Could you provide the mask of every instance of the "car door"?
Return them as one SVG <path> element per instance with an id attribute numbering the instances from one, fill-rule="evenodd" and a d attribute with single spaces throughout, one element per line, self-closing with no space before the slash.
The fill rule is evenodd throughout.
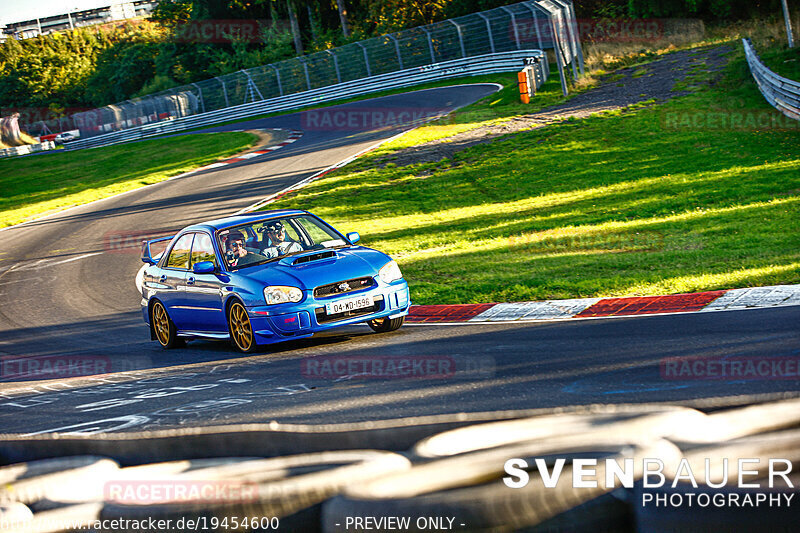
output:
<path id="1" fill-rule="evenodd" d="M 170 249 L 158 273 L 159 277 L 157 281 L 161 287 L 157 296 L 165 306 L 170 317 L 178 330 L 188 329 L 191 317 L 186 308 L 185 285 L 189 267 L 191 247 L 195 233 L 188 233 L 181 236 Z"/>
<path id="2" fill-rule="evenodd" d="M 216 273 L 196 274 L 191 271 L 192 266 L 197 263 L 205 261 L 212 261 L 218 270 L 220 263 L 214 250 L 211 234 L 203 232 L 197 232 L 192 245 L 190 270 L 187 276 L 185 298 L 187 310 L 191 311 L 193 330 L 202 332 L 227 333 L 227 323 L 223 308 L 222 289 L 225 284 Z"/>

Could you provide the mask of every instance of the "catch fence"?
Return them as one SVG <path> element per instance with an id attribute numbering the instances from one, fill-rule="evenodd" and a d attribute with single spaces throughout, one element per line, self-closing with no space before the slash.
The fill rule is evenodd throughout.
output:
<path id="1" fill-rule="evenodd" d="M 571 68 L 573 77 L 583 74 L 583 60 L 572 3 L 568 0 L 536 0 L 523 2 L 394 33 L 299 57 L 177 87 L 166 91 L 63 117 L 50 124 L 44 121 L 28 125 L 29 133 L 38 134 L 50 129 L 56 131 L 79 130 L 81 140 L 155 124 L 167 126 L 169 121 L 231 108 L 242 110 L 246 106 L 281 99 L 301 107 L 325 101 L 314 98 L 326 89 L 337 88 L 337 99 L 352 97 L 366 92 L 349 92 L 350 87 L 364 88 L 371 84 L 367 80 L 417 71 L 442 70 L 441 66 L 454 63 L 467 64 L 472 59 L 484 61 L 486 57 L 530 50 L 550 50 L 558 68 L 563 93 L 567 93 L 566 69 Z M 378 91 L 386 88 L 380 83 L 372 83 L 370 91 Z M 419 83 L 431 81 L 433 77 L 417 77 Z M 80 140 L 68 144 L 77 148 L 83 146 Z"/>

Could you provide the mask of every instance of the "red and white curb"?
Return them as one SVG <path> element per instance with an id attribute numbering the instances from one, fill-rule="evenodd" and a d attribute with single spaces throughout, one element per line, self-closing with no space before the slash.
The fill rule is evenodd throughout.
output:
<path id="1" fill-rule="evenodd" d="M 447 324 L 513 322 L 526 322 L 613 317 L 752 309 L 800 305 L 800 285 L 779 285 L 774 286 L 724 290 L 672 295 L 616 298 L 592 298 L 510 303 L 439 305 L 428 305 L 412 306 L 406 322 L 422 324 Z"/>
<path id="2" fill-rule="evenodd" d="M 285 141 L 269 147 L 263 148 L 221 161 L 204 166 L 174 177 L 169 179 L 176 179 L 186 177 L 200 172 L 220 168 L 235 163 L 251 159 L 272 153 L 272 152 L 297 141 L 303 136 L 303 132 L 299 131 L 290 131 L 289 136 Z M 243 130 L 231 130 L 234 131 L 245 131 Z"/>

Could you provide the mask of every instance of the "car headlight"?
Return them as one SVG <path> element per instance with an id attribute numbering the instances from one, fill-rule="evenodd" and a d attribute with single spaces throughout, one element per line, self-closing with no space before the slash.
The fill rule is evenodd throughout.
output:
<path id="1" fill-rule="evenodd" d="M 396 262 L 392 260 L 381 268 L 379 271 L 379 275 L 381 279 L 384 283 L 389 283 L 396 280 L 402 279 L 402 274 Z"/>
<path id="2" fill-rule="evenodd" d="M 298 287 L 284 286 L 267 286 L 264 290 L 264 294 L 266 302 L 269 305 L 293 302 L 298 302 L 302 299 L 303 295 L 302 291 Z"/>

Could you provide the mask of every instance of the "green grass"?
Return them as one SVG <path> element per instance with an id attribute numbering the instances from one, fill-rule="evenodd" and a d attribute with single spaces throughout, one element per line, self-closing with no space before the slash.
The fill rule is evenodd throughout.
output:
<path id="1" fill-rule="evenodd" d="M 756 45 L 755 49 L 766 66 L 778 74 L 795 81 L 800 81 L 800 47 L 796 47 L 792 49 L 785 47 L 781 47 L 772 49 L 768 49 L 763 52 Z"/>
<path id="2" fill-rule="evenodd" d="M 518 301 L 576 297 L 645 295 L 800 282 L 800 129 L 776 118 L 778 114 L 764 101 L 750 77 L 739 46 L 721 82 L 713 88 L 702 86 L 661 106 L 645 106 L 525 132 L 498 142 L 479 145 L 460 153 L 453 162 L 377 168 L 374 153 L 269 206 L 310 209 L 343 230 L 361 232 L 364 244 L 391 253 L 402 267 L 416 304 Z"/>
<path id="3" fill-rule="evenodd" d="M 0 188 L 3 192 L 0 202 L 0 227 L 16 224 L 51 211 L 82 204 L 164 180 L 171 176 L 185 172 L 239 152 L 255 144 L 258 136 L 248 133 L 221 133 L 183 136 L 166 139 L 159 139 L 87 150 L 64 152 L 0 160 Z"/>

